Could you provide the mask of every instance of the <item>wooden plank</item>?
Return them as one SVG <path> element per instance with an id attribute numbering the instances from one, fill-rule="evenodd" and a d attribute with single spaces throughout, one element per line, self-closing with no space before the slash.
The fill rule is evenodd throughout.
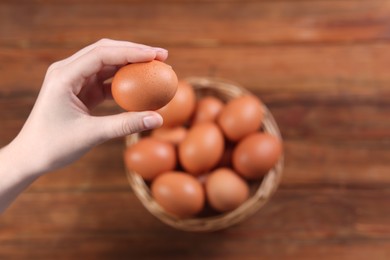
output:
<path id="1" fill-rule="evenodd" d="M 0 220 L 1 231 L 0 236 L 1 247 L 0 256 L 6 259 L 11 256 L 26 257 L 47 257 L 76 258 L 87 257 L 98 258 L 104 255 L 116 256 L 151 257 L 162 255 L 169 258 L 190 255 L 195 258 L 200 257 L 224 256 L 228 257 L 259 256 L 279 258 L 283 257 L 306 256 L 308 260 L 315 255 L 321 259 L 335 258 L 339 256 L 356 256 L 358 260 L 368 256 L 388 256 L 389 252 L 390 238 L 389 234 L 390 226 L 388 202 L 390 198 L 390 190 L 310 189 L 300 190 L 280 190 L 268 204 L 253 216 L 244 222 L 225 231 L 206 234 L 196 234 L 177 231 L 163 224 L 149 214 L 129 192 L 31 193 L 23 194 L 19 199 Z"/>
<path id="2" fill-rule="evenodd" d="M 162 2 L 148 1 L 121 1 L 108 4 L 104 1 L 78 2 L 80 1 L 24 1 L 20 3 L 13 1 L 2 2 L 0 6 L 0 45 L 25 47 L 48 46 L 80 46 L 104 37 L 120 38 L 140 42 L 166 46 L 181 45 L 206 46 L 268 44 L 276 44 L 373 41 L 389 40 L 390 4 L 385 0 L 357 1 L 329 1 L 325 0 L 309 1 L 187 1 L 183 3 L 179 1 Z"/>
<path id="3" fill-rule="evenodd" d="M 288 187 L 326 186 L 341 187 L 374 188 L 388 187 L 390 183 L 390 164 L 389 143 L 367 144 L 356 145 L 358 144 L 339 143 L 290 141 L 284 141 L 286 159 L 281 186 Z M 89 189 L 98 190 L 126 190 L 129 186 L 125 175 L 125 171 L 122 160 L 122 143 L 105 144 L 96 148 L 79 161 L 72 165 L 41 178 L 31 187 L 29 191 L 70 190 L 84 191 Z"/>
<path id="4" fill-rule="evenodd" d="M 359 142 L 374 142 L 390 140 L 390 124 L 388 118 L 390 111 L 390 106 L 389 97 L 377 95 L 369 97 L 363 97 L 354 99 L 354 92 L 347 96 L 340 95 L 328 96 L 325 94 L 319 93 L 303 94 L 266 93 L 258 95 L 267 106 L 273 115 L 281 130 L 282 134 L 285 139 L 295 139 L 303 138 L 307 140 L 330 141 L 336 142 L 350 141 L 355 140 Z M 0 132 L 0 145 L 4 145 L 10 141 L 18 132 L 27 118 L 33 106 L 36 96 L 17 96 L 0 98 L 0 119 L 2 123 L 2 128 Z M 117 106 L 113 100 L 107 100 L 91 113 L 94 115 L 107 115 L 121 112 L 121 109 Z"/>
<path id="5" fill-rule="evenodd" d="M 302 95 L 313 93 L 318 93 L 332 95 L 353 96 L 359 98 L 360 96 L 369 97 L 374 94 L 385 98 L 389 97 L 388 73 L 386 67 L 390 62 L 387 52 L 389 45 L 385 44 L 351 45 L 335 46 L 331 45 L 317 46 L 284 46 L 227 48 L 201 49 L 175 48 L 171 50 L 169 60 L 180 77 L 197 76 L 214 76 L 232 80 L 259 94 L 272 93 L 286 94 L 295 93 Z"/>
<path id="6" fill-rule="evenodd" d="M 385 240 L 355 241 L 351 242 L 346 240 L 326 241 L 321 243 L 306 241 L 302 242 L 298 241 L 291 242 L 286 239 L 282 241 L 259 242 L 257 241 L 244 243 L 237 240 L 229 241 L 223 236 L 210 235 L 214 240 L 207 239 L 207 234 L 191 239 L 186 235 L 179 236 L 174 240 L 166 234 L 159 233 L 156 237 L 147 239 L 140 237 L 133 237 L 105 235 L 97 236 L 98 235 L 70 238 L 61 238 L 60 233 L 57 237 L 41 238 L 32 240 L 21 238 L 16 245 L 12 243 L 3 244 L 0 256 L 4 259 L 25 259 L 31 257 L 42 259 L 101 259 L 179 259 L 184 259 L 196 260 L 200 258 L 205 259 L 226 259 L 230 260 L 245 259 L 251 260 L 274 259 L 301 259 L 308 260 L 317 259 L 322 260 L 331 259 L 345 259 L 364 260 L 368 259 L 385 260 L 390 256 L 389 249 L 390 243 Z M 169 243 L 159 240 L 162 235 Z"/>
<path id="7" fill-rule="evenodd" d="M 389 162 L 390 154 L 390 124 L 387 119 L 390 112 L 389 104 L 342 104 L 342 100 L 330 104 L 305 101 L 301 98 L 297 100 L 292 99 L 281 103 L 270 95 L 265 95 L 267 101 L 271 101 L 270 108 L 281 130 L 285 141 L 286 163 L 286 184 L 324 183 L 340 185 L 377 185 L 389 183 L 385 180 L 390 168 Z M 88 186 L 90 181 L 99 183 L 99 187 L 103 188 L 109 185 L 116 185 L 123 186 L 120 175 L 109 182 L 106 178 L 108 172 L 123 173 L 123 166 L 121 162 L 123 143 L 121 138 L 98 147 L 79 162 L 63 170 L 44 181 L 40 182 L 45 187 L 65 188 L 69 185 L 79 187 Z M 14 138 L 26 119 L 34 99 L 13 98 L 0 101 L 0 116 L 2 128 L 0 132 L 0 145 L 5 145 Z M 106 106 L 101 107 L 99 113 L 106 114 L 117 112 L 117 106 L 110 101 Z M 79 173 L 73 175 L 72 171 Z"/>
<path id="8" fill-rule="evenodd" d="M 286 139 L 302 139 L 338 143 L 345 146 L 345 142 L 349 143 L 356 140 L 356 144 L 367 142 L 366 144 L 384 142 L 389 144 L 390 140 L 390 123 L 388 119 L 390 114 L 390 108 L 389 104 L 360 104 L 357 101 L 355 104 L 346 102 L 342 104 L 342 98 L 339 99 L 340 104 L 324 103 L 318 102 L 317 104 L 309 105 L 298 102 L 296 104 L 292 98 L 279 106 L 275 106 L 269 105 L 270 110 L 273 114 L 280 128 L 283 135 Z M 314 101 L 317 96 L 313 96 Z"/>
<path id="9" fill-rule="evenodd" d="M 285 187 L 316 186 L 321 187 L 326 186 L 372 188 L 387 187 L 390 183 L 390 177 L 388 173 L 390 172 L 390 155 L 389 151 L 390 147 L 390 143 L 382 141 L 376 144 L 370 143 L 358 145 L 355 141 L 351 142 L 345 142 L 339 141 L 330 143 L 328 142 L 308 142 L 295 140 L 285 142 L 285 149 L 286 157 L 284 173 L 281 186 Z"/>
<path id="10" fill-rule="evenodd" d="M 325 100 L 314 102 L 315 98 L 321 95 L 304 98 L 291 96 L 283 102 L 272 95 L 264 95 L 265 99 L 270 102 L 270 108 L 276 119 L 282 132 L 284 140 L 286 163 L 282 185 L 288 187 L 293 186 L 322 185 L 356 187 L 381 187 L 389 185 L 390 159 L 390 126 L 388 118 L 390 108 L 389 104 L 373 104 L 343 102 L 342 98 L 331 100 L 329 105 Z M 122 139 L 116 139 L 95 148 L 80 160 L 65 168 L 43 177 L 30 188 L 35 191 L 76 190 L 81 191 L 88 190 L 127 189 L 128 185 L 124 172 L 122 157 L 124 146 Z M 0 103 L 0 119 L 1 123 L 0 138 L 0 146 L 5 145 L 13 139 L 27 117 L 34 98 L 14 98 L 2 99 Z M 112 101 L 101 108 L 98 113 L 109 114 L 116 112 L 118 108 Z"/>
<path id="11" fill-rule="evenodd" d="M 389 144 L 380 144 L 362 145 L 343 143 L 312 142 L 284 141 L 286 158 L 281 187 L 327 187 L 378 188 L 388 187 L 390 180 L 389 174 L 390 170 L 389 149 Z M 75 163 L 62 169 L 53 172 L 42 177 L 31 186 L 28 192 L 38 192 L 75 191 L 79 192 L 88 191 L 128 190 L 129 186 L 125 174 L 122 158 L 123 145 L 119 139 L 97 147 Z"/>
<path id="12" fill-rule="evenodd" d="M 197 48 L 179 47 L 169 48 L 170 54 L 167 63 L 172 65 L 180 78 L 192 76 L 208 76 L 224 78 L 237 82 L 258 94 L 275 93 L 286 95 L 293 93 L 304 95 L 314 93 L 320 93 L 324 95 L 351 97 L 349 99 L 370 98 L 379 99 L 380 102 L 388 103 L 390 96 L 390 75 L 387 70 L 390 66 L 390 44 L 384 43 L 376 44 L 346 45 L 290 46 L 246 47 L 223 47 Z M 0 83 L 0 97 L 7 97 L 19 94 L 36 94 L 40 87 L 45 73 L 49 65 L 53 62 L 68 56 L 77 49 L 64 49 L 46 48 L 32 49 L 0 48 L 0 75 L 2 79 Z"/>

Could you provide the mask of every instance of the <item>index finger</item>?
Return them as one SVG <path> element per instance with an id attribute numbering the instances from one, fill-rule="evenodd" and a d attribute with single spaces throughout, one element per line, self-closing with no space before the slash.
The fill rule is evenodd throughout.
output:
<path id="1" fill-rule="evenodd" d="M 116 40 L 108 39 L 102 39 L 98 41 L 81 49 L 69 57 L 63 60 L 64 65 L 69 63 L 88 52 L 95 48 L 99 46 L 115 46 L 130 47 L 144 49 L 153 49 L 157 51 L 164 51 L 164 48 L 154 47 L 147 45 L 132 42 Z"/>
<path id="2" fill-rule="evenodd" d="M 157 50 L 122 46 L 97 46 L 66 65 L 63 68 L 63 74 L 64 78 L 69 80 L 76 96 L 80 91 L 85 80 L 99 72 L 103 67 L 108 65 L 121 66 L 130 63 L 134 63 L 151 61 L 157 57 Z"/>

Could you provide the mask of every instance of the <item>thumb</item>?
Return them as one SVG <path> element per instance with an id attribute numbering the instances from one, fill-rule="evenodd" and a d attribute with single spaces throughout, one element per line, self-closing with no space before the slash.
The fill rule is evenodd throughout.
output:
<path id="1" fill-rule="evenodd" d="M 141 132 L 146 130 L 150 130 L 162 126 L 163 120 L 160 114 L 156 112 L 152 111 L 145 111 L 143 112 L 125 112 L 120 114 L 100 117 L 95 117 L 96 121 L 94 125 L 95 129 L 94 132 L 98 135 L 97 137 L 98 141 L 103 142 L 113 138 L 121 137 L 135 133 Z"/>

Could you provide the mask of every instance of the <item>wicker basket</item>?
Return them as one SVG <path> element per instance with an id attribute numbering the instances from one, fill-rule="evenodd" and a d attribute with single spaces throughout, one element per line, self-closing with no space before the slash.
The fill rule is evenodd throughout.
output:
<path id="1" fill-rule="evenodd" d="M 213 231 L 223 229 L 238 223 L 249 217 L 262 207 L 267 202 L 278 187 L 282 174 L 284 157 L 283 159 L 283 153 L 274 167 L 265 176 L 262 180 L 252 185 L 256 185 L 249 199 L 238 208 L 230 212 L 208 217 L 202 217 L 186 219 L 180 219 L 166 212 L 152 197 L 149 187 L 139 175 L 135 172 L 127 170 L 126 173 L 130 184 L 135 194 L 148 211 L 163 222 L 177 229 L 188 231 Z M 207 95 L 212 95 L 217 97 L 224 101 L 249 93 L 247 90 L 234 83 L 219 79 L 199 77 L 192 77 L 186 79 L 194 88 L 198 98 Z M 268 109 L 264 106 L 265 115 L 263 122 L 262 130 L 277 137 L 281 140 L 281 136 L 277 125 Z M 141 138 L 141 134 L 134 134 L 126 137 L 126 147 L 135 143 Z"/>

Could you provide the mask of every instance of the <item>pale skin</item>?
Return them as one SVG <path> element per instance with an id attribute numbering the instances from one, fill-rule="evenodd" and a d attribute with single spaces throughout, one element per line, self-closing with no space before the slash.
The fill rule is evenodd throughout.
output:
<path id="1" fill-rule="evenodd" d="M 19 134 L 6 146 L 0 149 L 0 213 L 4 212 L 11 203 L 30 185 L 42 175 L 67 165 L 75 161 L 95 146 L 113 138 L 120 137 L 134 133 L 156 128 L 162 125 L 162 117 L 154 111 L 132 112 L 125 112 L 118 114 L 98 117 L 90 115 L 91 110 L 106 99 L 111 98 L 111 85 L 104 82 L 113 76 L 120 67 L 129 63 L 144 62 L 154 60 L 164 61 L 169 56 L 165 49 L 152 47 L 135 43 L 103 39 L 82 49 L 73 55 L 63 60 L 56 62 L 49 67 L 36 102 L 29 116 Z"/>

